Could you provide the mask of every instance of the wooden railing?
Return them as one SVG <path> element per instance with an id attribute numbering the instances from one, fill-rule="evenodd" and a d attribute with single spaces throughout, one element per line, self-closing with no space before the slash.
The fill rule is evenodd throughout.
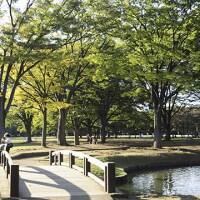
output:
<path id="1" fill-rule="evenodd" d="M 13 163 L 13 162 L 8 152 L 6 151 L 2 151 L 1 153 L 0 160 L 1 165 L 2 163 L 3 169 L 4 169 L 6 173 L 6 177 L 9 181 L 9 186 L 10 197 L 18 197 L 19 195 L 19 165 Z"/>
<path id="2" fill-rule="evenodd" d="M 71 168 L 75 169 L 81 172 L 86 176 L 88 176 L 97 182 L 104 187 L 104 190 L 109 193 L 115 192 L 115 163 L 111 162 L 103 162 L 95 158 L 82 153 L 83 152 L 79 152 L 68 150 L 63 150 L 59 151 L 50 151 L 49 154 L 49 159 L 50 165 L 66 165 Z M 103 170 L 104 174 L 103 178 L 102 179 L 96 176 L 95 174 L 91 173 L 91 164 L 92 164 Z M 83 167 L 77 166 L 75 161 L 76 158 L 81 159 L 83 162 Z"/>

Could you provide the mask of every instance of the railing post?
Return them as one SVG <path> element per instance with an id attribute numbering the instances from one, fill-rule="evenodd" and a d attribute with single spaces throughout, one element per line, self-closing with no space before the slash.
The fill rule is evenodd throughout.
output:
<path id="1" fill-rule="evenodd" d="M 6 163 L 6 157 L 4 153 L 2 156 L 3 168 L 5 171 Z"/>
<path id="2" fill-rule="evenodd" d="M 105 163 L 104 174 L 104 191 L 107 191 L 107 165 Z"/>
<path id="3" fill-rule="evenodd" d="M 12 164 L 10 167 L 10 197 L 18 197 L 19 195 L 19 165 L 15 164 Z"/>
<path id="4" fill-rule="evenodd" d="M 3 164 L 4 158 L 4 154 L 1 150 L 1 156 L 0 160 L 1 164 Z"/>
<path id="5" fill-rule="evenodd" d="M 71 154 L 73 153 L 69 153 L 69 168 L 72 168 L 75 163 L 75 157 Z"/>
<path id="6" fill-rule="evenodd" d="M 88 162 L 88 158 L 84 157 L 84 175 L 87 176 L 88 176 L 88 172 L 90 172 L 90 168 L 91 168 L 90 162 Z"/>
<path id="7" fill-rule="evenodd" d="M 3 166 L 4 156 L 3 152 L 1 152 L 1 153 L 1 163 Z"/>
<path id="8" fill-rule="evenodd" d="M 63 154 L 60 153 L 62 152 L 59 152 L 58 157 L 58 165 L 61 165 L 61 162 L 63 162 Z"/>
<path id="9" fill-rule="evenodd" d="M 54 165 L 57 165 L 57 159 L 58 161 L 57 155 L 56 153 L 54 156 Z"/>
<path id="10" fill-rule="evenodd" d="M 6 160 L 6 175 L 7 179 L 10 173 L 10 166 L 7 158 Z"/>
<path id="11" fill-rule="evenodd" d="M 2 150 L 0 150 L 0 165 L 2 163 L 1 156 Z"/>
<path id="12" fill-rule="evenodd" d="M 115 192 L 115 163 L 113 162 L 108 162 L 107 165 L 106 170 L 107 168 L 106 172 L 107 170 L 106 174 L 107 178 L 106 176 L 106 186 L 105 184 L 106 188 L 106 191 L 109 193 Z"/>
<path id="13" fill-rule="evenodd" d="M 55 151 L 51 150 L 49 152 L 49 163 L 51 166 L 54 161 L 53 152 Z"/>

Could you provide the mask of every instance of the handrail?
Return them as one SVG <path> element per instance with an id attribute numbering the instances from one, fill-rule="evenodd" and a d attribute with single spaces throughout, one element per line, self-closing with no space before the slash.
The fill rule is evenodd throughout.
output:
<path id="1" fill-rule="evenodd" d="M 0 163 L 3 164 L 3 169 L 4 169 L 6 173 L 6 177 L 9 181 L 10 189 L 10 197 L 19 197 L 19 166 L 18 164 L 14 164 L 12 159 L 7 151 L 2 151 L 0 155 Z"/>
<path id="2" fill-rule="evenodd" d="M 84 153 L 70 150 L 66 150 L 54 151 L 50 150 L 52 151 L 49 151 L 49 161 L 50 165 L 66 165 L 71 168 L 72 168 L 81 172 L 86 176 L 88 176 L 104 187 L 104 190 L 109 193 L 115 192 L 115 163 L 113 162 L 103 162 L 95 158 L 85 154 Z M 91 164 L 95 165 L 104 171 L 104 178 L 103 180 L 98 177 L 94 174 L 91 173 Z M 83 160 L 83 168 L 80 167 L 75 164 L 75 159 L 78 158 Z M 64 156 L 68 156 L 68 163 L 65 161 L 64 163 Z"/>

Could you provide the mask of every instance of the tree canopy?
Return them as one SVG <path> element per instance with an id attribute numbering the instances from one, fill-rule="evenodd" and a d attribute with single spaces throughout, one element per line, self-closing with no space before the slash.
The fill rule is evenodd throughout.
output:
<path id="1" fill-rule="evenodd" d="M 87 130 L 89 136 L 98 129 L 101 133 L 101 142 L 105 142 L 105 137 L 113 127 L 116 132 L 123 131 L 118 129 L 124 129 L 134 132 L 139 129 L 145 129 L 144 122 L 152 123 L 152 112 L 154 116 L 154 148 L 162 148 L 162 137 L 163 129 L 167 129 L 170 135 L 172 116 L 179 110 L 180 96 L 193 93 L 193 96 L 199 97 L 199 38 L 200 4 L 197 0 L 188 1 L 182 0 L 158 1 L 154 0 L 98 1 L 76 0 L 72 1 L 38 0 L 33 1 L 27 0 L 21 7 L 18 0 L 3 0 L 0 4 L 1 9 L 0 14 L 0 62 L 1 66 L 0 77 L 0 136 L 6 131 L 6 117 L 15 99 L 15 107 L 23 107 L 22 103 L 17 105 L 18 100 L 22 99 L 30 105 L 31 109 L 40 110 L 43 116 L 42 145 L 45 146 L 48 127 L 49 111 L 55 116 L 53 125 L 57 125 L 57 145 L 67 145 L 66 136 L 69 126 L 74 132 L 77 139 L 81 129 Z M 23 120 L 32 119 L 32 113 Z M 148 124 L 146 129 L 150 130 L 153 126 Z M 120 122 L 121 126 L 116 125 L 116 121 Z"/>

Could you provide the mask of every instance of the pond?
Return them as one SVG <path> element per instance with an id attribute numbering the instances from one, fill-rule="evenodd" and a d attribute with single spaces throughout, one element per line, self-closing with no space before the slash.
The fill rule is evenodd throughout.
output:
<path id="1" fill-rule="evenodd" d="M 196 195 L 200 195 L 200 166 L 196 166 L 192 167 L 186 167 L 169 169 L 153 171 L 143 172 L 138 174 L 132 173 L 134 174 L 129 174 L 129 179 L 128 183 L 124 185 L 119 187 L 120 190 L 124 192 L 130 196 L 145 195 Z"/>

